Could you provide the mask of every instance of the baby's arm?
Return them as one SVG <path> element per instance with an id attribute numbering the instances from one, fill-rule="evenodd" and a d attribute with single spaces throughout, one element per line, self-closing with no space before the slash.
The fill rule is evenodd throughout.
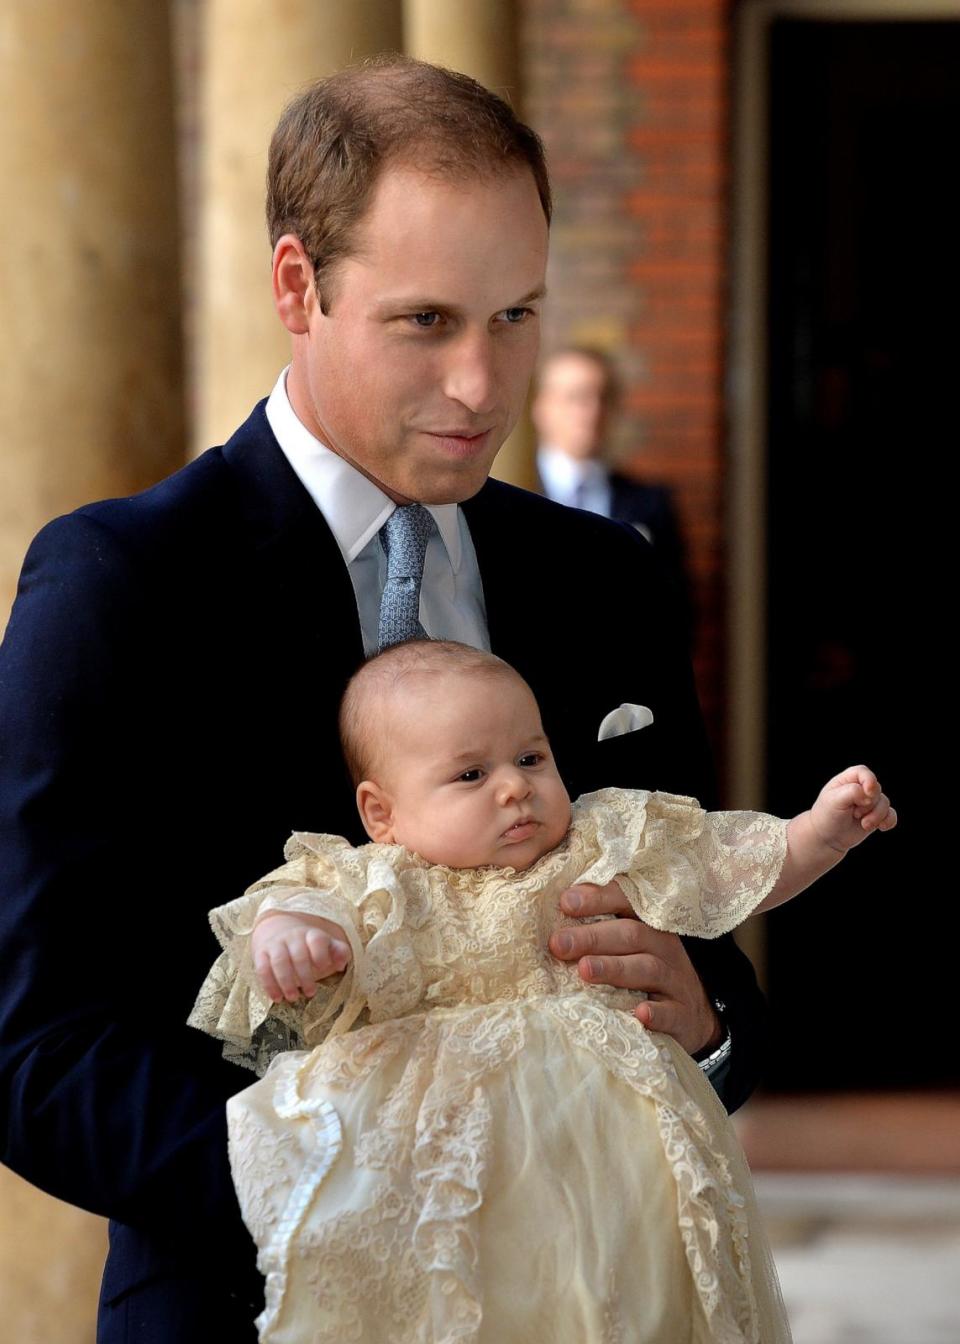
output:
<path id="1" fill-rule="evenodd" d="M 872 832 L 891 830 L 897 823 L 897 815 L 872 771 L 863 765 L 849 768 L 829 781 L 810 810 L 792 818 L 787 829 L 787 853 L 778 880 L 768 896 L 755 908 L 757 913 L 771 909 L 793 897 L 838 863 L 848 850 L 859 844 Z"/>
<path id="2" fill-rule="evenodd" d="M 263 989 L 273 1002 L 298 1000 L 301 996 L 313 999 L 317 982 L 345 969 L 351 959 L 351 951 L 342 927 L 331 920 L 304 913 L 270 909 L 258 916 L 251 937 L 251 951 L 254 968 Z"/>

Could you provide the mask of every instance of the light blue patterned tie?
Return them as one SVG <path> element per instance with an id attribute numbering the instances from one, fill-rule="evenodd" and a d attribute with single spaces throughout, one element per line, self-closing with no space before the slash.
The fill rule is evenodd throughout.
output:
<path id="1" fill-rule="evenodd" d="M 419 503 L 396 508 L 381 529 L 379 535 L 387 560 L 387 578 L 381 599 L 378 640 L 380 650 L 410 639 L 428 637 L 419 620 L 420 590 L 427 544 L 436 527 L 432 515 Z"/>

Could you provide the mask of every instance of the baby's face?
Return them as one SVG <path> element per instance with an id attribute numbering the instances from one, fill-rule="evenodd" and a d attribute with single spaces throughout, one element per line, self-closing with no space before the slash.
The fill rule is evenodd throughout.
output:
<path id="1" fill-rule="evenodd" d="M 389 726 L 383 741 L 384 768 L 379 782 L 385 808 L 380 826 L 371 825 L 362 800 L 363 784 L 357 794 L 369 834 L 378 841 L 402 844 L 428 861 L 459 869 L 490 865 L 525 869 L 560 842 L 570 826 L 570 800 L 555 766 L 532 693 L 519 679 L 509 676 L 489 678 L 458 674 L 413 678 L 394 693 L 392 705 L 384 713 Z"/>

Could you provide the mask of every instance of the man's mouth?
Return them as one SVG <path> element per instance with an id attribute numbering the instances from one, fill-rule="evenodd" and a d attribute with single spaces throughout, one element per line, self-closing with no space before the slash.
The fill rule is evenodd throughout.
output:
<path id="1" fill-rule="evenodd" d="M 467 458 L 487 448 L 493 428 L 480 431 L 452 428 L 435 431 L 425 431 L 450 455 Z"/>

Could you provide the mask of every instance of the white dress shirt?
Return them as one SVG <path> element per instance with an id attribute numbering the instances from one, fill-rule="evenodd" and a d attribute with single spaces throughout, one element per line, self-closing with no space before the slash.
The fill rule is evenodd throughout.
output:
<path id="1" fill-rule="evenodd" d="M 397 506 L 378 486 L 316 438 L 298 419 L 286 394 L 286 369 L 282 371 L 266 404 L 267 419 L 285 457 L 327 522 L 339 547 L 353 584 L 366 655 L 377 653 L 380 603 L 388 568 L 378 532 Z M 427 546 L 420 597 L 420 622 L 432 638 L 456 640 L 489 651 L 489 638 L 481 579 L 476 554 L 465 517 L 457 504 L 426 505 L 438 527 Z"/>
<path id="2" fill-rule="evenodd" d="M 587 510 L 609 517 L 611 509 L 611 490 L 607 468 L 596 459 L 578 460 L 544 444 L 537 452 L 537 467 L 546 497 L 562 504 Z"/>

